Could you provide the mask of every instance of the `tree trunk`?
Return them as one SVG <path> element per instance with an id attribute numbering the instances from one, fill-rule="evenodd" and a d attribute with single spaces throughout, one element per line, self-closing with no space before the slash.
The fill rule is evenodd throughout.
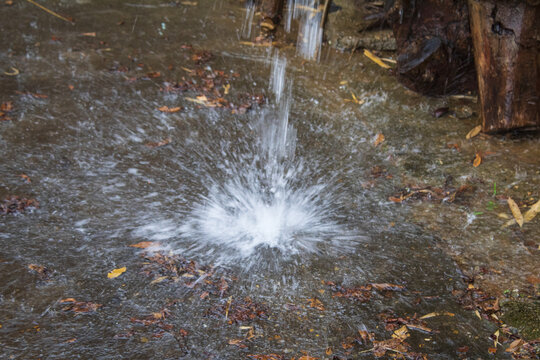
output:
<path id="1" fill-rule="evenodd" d="M 470 22 L 475 54 L 483 128 L 483 132 L 499 132 L 522 128 L 540 128 L 540 10 L 539 1 L 469 0 Z"/>

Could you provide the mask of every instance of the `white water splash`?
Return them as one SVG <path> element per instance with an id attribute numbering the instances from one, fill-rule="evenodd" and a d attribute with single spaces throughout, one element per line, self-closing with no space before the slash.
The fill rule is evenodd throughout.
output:
<path id="1" fill-rule="evenodd" d="M 296 139 L 296 131 L 289 123 L 289 107 L 291 95 L 291 83 L 286 83 L 285 76 L 286 60 L 277 54 L 273 58 L 270 84 L 272 90 L 280 101 L 262 114 L 252 126 L 253 134 L 256 138 L 252 154 L 228 154 L 228 159 L 224 170 L 227 175 L 226 181 L 209 180 L 207 184 L 208 192 L 194 207 L 188 219 L 180 231 L 183 237 L 191 239 L 195 249 L 220 247 L 229 258 L 232 253 L 233 258 L 250 256 L 259 249 L 268 248 L 280 250 L 284 258 L 292 254 L 318 252 L 320 243 L 328 241 L 336 234 L 340 227 L 331 220 L 331 192 L 327 183 L 314 181 L 310 184 L 308 180 L 314 178 L 313 172 L 304 165 L 304 160 L 295 157 Z"/>
<path id="2" fill-rule="evenodd" d="M 242 38 L 249 39 L 251 36 L 252 26 L 253 22 L 253 18 L 256 11 L 256 5 L 255 1 L 248 1 L 246 4 L 246 16 L 242 25 L 241 32 Z"/>

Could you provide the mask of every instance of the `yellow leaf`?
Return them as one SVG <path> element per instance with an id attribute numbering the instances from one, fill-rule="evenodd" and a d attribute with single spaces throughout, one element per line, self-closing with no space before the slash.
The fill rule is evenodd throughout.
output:
<path id="1" fill-rule="evenodd" d="M 540 211 L 540 199 L 539 201 L 532 205 L 530 209 L 524 214 L 524 222 L 528 222 L 532 220 Z"/>
<path id="2" fill-rule="evenodd" d="M 127 270 L 126 267 L 121 267 L 123 268 L 118 268 L 113 270 L 107 274 L 107 277 L 110 278 L 115 278 L 119 276 Z"/>
<path id="3" fill-rule="evenodd" d="M 377 56 L 368 50 L 366 49 L 364 49 L 364 55 L 381 67 L 388 69 L 391 67 L 385 63 Z"/>
<path id="4" fill-rule="evenodd" d="M 483 126 L 479 125 L 470 130 L 469 132 L 466 136 L 466 139 L 470 139 L 476 136 L 481 132 L 482 127 Z"/>
<path id="5" fill-rule="evenodd" d="M 433 313 L 429 313 L 419 318 L 420 319 L 425 319 L 437 316 L 449 316 L 453 317 L 454 315 L 454 313 L 448 312 L 431 312 Z"/>
<path id="6" fill-rule="evenodd" d="M 145 241 L 143 241 L 136 244 L 133 244 L 129 245 L 130 247 L 141 248 L 147 248 L 151 246 L 156 246 L 161 245 L 157 242 Z"/>
<path id="7" fill-rule="evenodd" d="M 394 332 L 392 335 L 393 338 L 404 339 L 405 339 L 410 336 L 408 329 L 406 325 L 403 325 L 403 326 L 395 331 Z"/>
<path id="8" fill-rule="evenodd" d="M 482 158 L 480 154 L 478 153 L 476 153 L 476 155 L 473 161 L 473 165 L 474 167 L 478 167 L 482 162 Z"/>
<path id="9" fill-rule="evenodd" d="M 385 141 L 385 137 L 382 133 L 378 133 L 380 134 L 377 134 L 377 137 L 375 141 L 374 142 L 374 146 L 378 146 L 380 144 Z"/>
<path id="10" fill-rule="evenodd" d="M 230 84 L 227 84 L 223 86 L 224 90 L 224 95 L 227 95 L 229 92 L 230 88 Z"/>
<path id="11" fill-rule="evenodd" d="M 157 278 L 150 282 L 152 283 L 149 284 L 154 284 L 159 283 L 163 281 L 169 277 L 167 276 L 162 276 Z"/>
<path id="12" fill-rule="evenodd" d="M 515 201 L 511 198 L 509 197 L 507 201 L 514 218 L 520 227 L 524 226 L 523 225 L 524 219 L 518 206 Z"/>

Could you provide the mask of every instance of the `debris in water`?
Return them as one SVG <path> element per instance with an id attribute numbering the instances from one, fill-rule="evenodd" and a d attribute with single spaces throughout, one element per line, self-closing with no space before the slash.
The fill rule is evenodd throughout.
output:
<path id="1" fill-rule="evenodd" d="M 37 274 L 41 280 L 50 280 L 51 274 L 52 276 L 52 271 L 45 267 L 41 265 L 33 264 L 29 264 L 28 267 L 33 272 Z"/>
<path id="2" fill-rule="evenodd" d="M 385 141 L 385 137 L 384 134 L 380 133 L 378 133 L 374 142 L 374 146 L 378 146 L 379 145 Z"/>
<path id="3" fill-rule="evenodd" d="M 107 274 L 107 277 L 110 279 L 115 278 L 119 276 L 124 273 L 127 269 L 126 267 L 121 267 L 123 268 L 118 268 L 111 271 Z"/>
<path id="4" fill-rule="evenodd" d="M 0 213 L 5 214 L 14 213 L 12 214 L 18 213 L 22 213 L 27 210 L 31 210 L 39 208 L 39 202 L 34 199 L 21 198 L 17 196 L 12 195 L 3 200 L 3 201 L 0 205 Z"/>
<path id="5" fill-rule="evenodd" d="M 519 207 L 513 199 L 509 197 L 507 200 L 508 205 L 517 224 L 521 227 L 523 226 L 524 220 L 523 216 L 519 208 Z"/>
<path id="6" fill-rule="evenodd" d="M 364 49 L 364 55 L 381 67 L 387 69 L 391 68 L 388 64 L 384 63 L 380 58 L 367 49 Z"/>
<path id="7" fill-rule="evenodd" d="M 59 301 L 59 303 L 64 304 L 68 304 L 61 309 L 64 311 L 72 311 L 76 313 L 84 313 L 95 312 L 103 305 L 99 304 L 90 302 L 84 302 L 78 301 L 74 298 L 67 298 Z"/>
<path id="8" fill-rule="evenodd" d="M 154 148 L 161 147 L 167 145 L 171 142 L 171 138 L 167 138 L 158 142 L 149 142 L 144 145 L 150 148 Z"/>
<path id="9" fill-rule="evenodd" d="M 483 126 L 479 125 L 470 130 L 469 132 L 466 136 L 466 139 L 470 139 L 476 137 L 481 131 L 482 127 Z"/>
<path id="10" fill-rule="evenodd" d="M 171 107 L 171 108 L 167 106 L 163 106 L 158 108 L 158 110 L 161 112 L 170 113 L 174 113 L 179 111 L 183 109 L 180 107 Z"/>

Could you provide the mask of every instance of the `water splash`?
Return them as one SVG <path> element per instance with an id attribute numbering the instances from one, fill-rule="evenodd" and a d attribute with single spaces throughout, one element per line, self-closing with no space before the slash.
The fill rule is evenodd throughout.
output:
<path id="1" fill-rule="evenodd" d="M 332 190 L 328 179 L 317 178 L 317 174 L 306 166 L 304 159 L 295 156 L 296 142 L 296 130 L 289 123 L 289 111 L 292 83 L 285 80 L 286 60 L 276 53 L 272 60 L 270 87 L 278 102 L 262 113 L 251 125 L 255 140 L 247 153 L 230 153 L 221 168 L 225 175 L 218 178 L 226 180 L 208 179 L 207 185 L 208 193 L 197 202 L 181 230 L 181 237 L 192 239 L 192 250 L 213 249 L 219 247 L 222 254 L 228 258 L 251 257 L 260 249 L 272 249 L 281 252 L 281 259 L 294 254 L 319 252 L 321 244 L 329 242 L 341 229 L 332 219 Z"/>

